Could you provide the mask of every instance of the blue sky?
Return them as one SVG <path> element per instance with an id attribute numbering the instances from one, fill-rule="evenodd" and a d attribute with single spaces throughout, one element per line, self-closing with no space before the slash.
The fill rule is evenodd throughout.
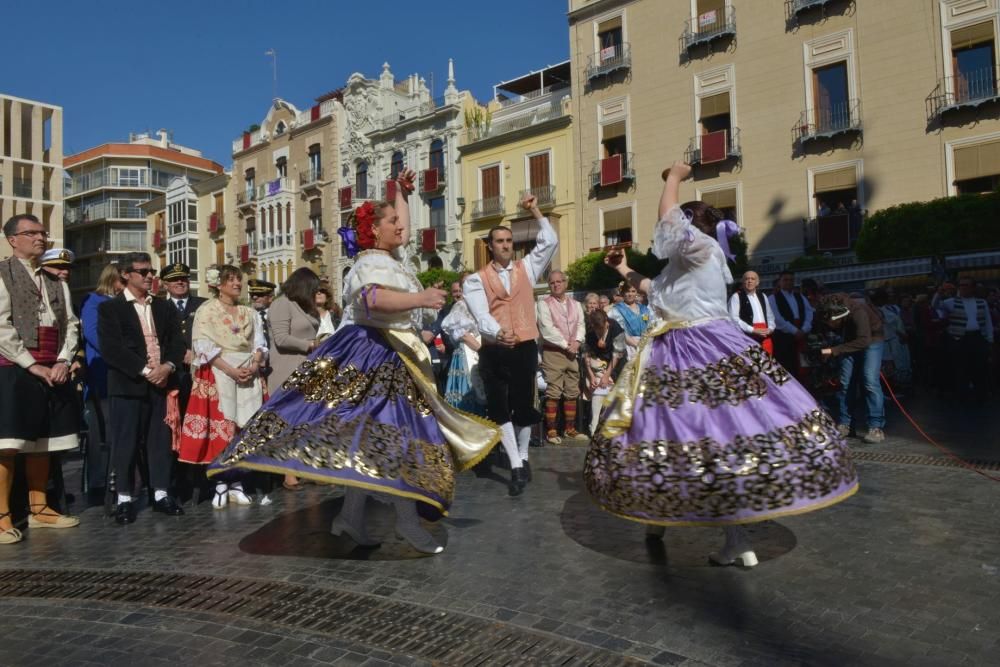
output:
<path id="1" fill-rule="evenodd" d="M 278 95 L 304 109 L 316 96 L 342 86 L 353 71 L 376 78 L 385 60 L 399 79 L 416 72 L 433 82 L 435 96 L 444 92 L 449 56 L 455 60 L 457 84 L 482 100 L 490 98 L 493 84 L 569 58 L 566 0 L 506 0 L 497 4 L 466 0 L 391 1 L 387 0 L 171 0 L 156 2 L 109 0 L 0 0 L 3 23 L 7 26 L 0 44 L 0 92 L 59 105 L 64 108 L 64 151 L 68 155 L 105 142 L 126 140 L 129 133 L 165 127 L 173 132 L 175 142 L 199 149 L 228 168 L 232 142 L 244 128 L 263 119 L 272 96 L 271 58 L 263 53 L 271 47 L 278 51 Z"/>

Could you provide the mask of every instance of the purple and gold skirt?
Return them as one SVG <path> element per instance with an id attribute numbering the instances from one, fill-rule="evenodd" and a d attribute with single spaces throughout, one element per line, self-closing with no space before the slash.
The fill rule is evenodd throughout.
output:
<path id="1" fill-rule="evenodd" d="M 858 488 L 857 475 L 847 447 L 833 420 L 783 367 L 728 320 L 713 320 L 687 328 L 662 327 L 662 332 L 643 341 L 641 350 L 619 377 L 587 454 L 584 475 L 589 492 L 605 510 L 637 522 L 664 525 L 721 525 L 751 523 L 823 508 L 850 497 Z"/>
<path id="2" fill-rule="evenodd" d="M 359 487 L 418 500 L 425 518 L 435 519 L 448 512 L 454 493 L 456 462 L 430 402 L 400 356 L 379 329 L 349 324 L 327 339 L 293 372 L 209 467 L 209 476 L 234 468 L 258 470 Z"/>

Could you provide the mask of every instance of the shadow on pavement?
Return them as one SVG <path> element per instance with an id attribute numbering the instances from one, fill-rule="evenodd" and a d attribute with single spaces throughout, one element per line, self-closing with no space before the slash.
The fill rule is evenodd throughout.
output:
<path id="1" fill-rule="evenodd" d="M 330 533 L 330 525 L 343 503 L 343 497 L 335 497 L 310 506 L 283 513 L 242 539 L 238 547 L 244 554 L 329 559 L 384 561 L 412 560 L 424 557 L 394 535 L 395 513 L 392 506 L 369 499 L 367 507 L 368 533 L 382 541 L 381 547 L 361 548 L 345 535 L 335 536 Z M 447 533 L 440 523 L 424 525 L 438 542 L 447 547 Z"/>

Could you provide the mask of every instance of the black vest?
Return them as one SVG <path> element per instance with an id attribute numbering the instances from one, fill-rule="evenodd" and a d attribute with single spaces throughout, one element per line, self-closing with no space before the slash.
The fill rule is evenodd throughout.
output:
<path id="1" fill-rule="evenodd" d="M 742 289 L 738 291 L 740 306 L 739 316 L 742 321 L 751 326 L 754 324 L 753 317 L 753 312 L 749 298 L 745 291 Z M 767 300 L 759 290 L 754 293 L 760 305 L 763 315 L 765 325 L 767 321 L 768 307 Z"/>
<path id="2" fill-rule="evenodd" d="M 799 314 L 798 318 L 795 317 L 783 293 L 780 291 L 776 293 L 774 298 L 778 312 L 780 313 L 783 319 L 797 327 L 801 327 L 804 322 L 805 316 L 805 301 L 801 294 L 793 294 Z"/>

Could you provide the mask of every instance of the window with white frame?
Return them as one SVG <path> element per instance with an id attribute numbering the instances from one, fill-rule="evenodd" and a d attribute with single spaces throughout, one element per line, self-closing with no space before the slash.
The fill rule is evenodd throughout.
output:
<path id="1" fill-rule="evenodd" d="M 625 41 L 624 22 L 624 13 L 618 14 L 595 21 L 594 25 L 596 49 L 600 63 L 610 62 L 622 56 Z"/>
<path id="2" fill-rule="evenodd" d="M 601 211 L 602 225 L 602 241 L 605 246 L 609 246 L 633 242 L 633 207 L 629 205 L 625 207 Z"/>
<path id="3" fill-rule="evenodd" d="M 951 158 L 952 190 L 954 194 L 980 194 L 992 192 L 1000 188 L 1000 135 L 995 134 L 987 137 L 979 137 L 950 144 Z"/>
<path id="4" fill-rule="evenodd" d="M 823 134 L 840 131 L 857 126 L 860 120 L 860 106 L 856 77 L 855 54 L 852 30 L 846 30 L 809 41 L 804 44 L 806 72 L 806 114 L 804 120 L 810 134 Z"/>

